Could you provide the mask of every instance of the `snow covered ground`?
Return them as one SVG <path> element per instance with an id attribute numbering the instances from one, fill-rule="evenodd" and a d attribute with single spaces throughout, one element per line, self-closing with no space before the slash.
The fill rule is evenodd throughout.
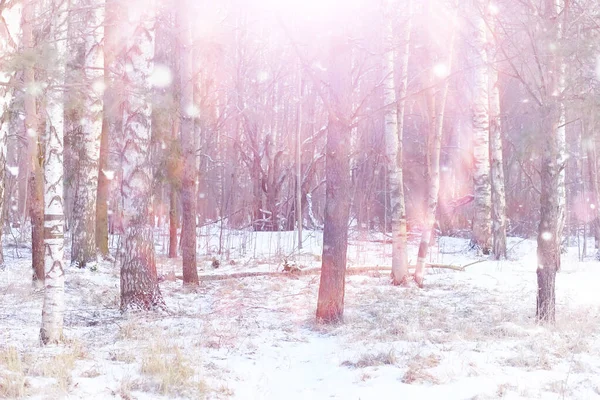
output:
<path id="1" fill-rule="evenodd" d="M 66 269 L 66 345 L 41 347 L 38 339 L 43 293 L 31 288 L 30 251 L 5 244 L 6 268 L 0 271 L 0 397 L 22 396 L 34 399 L 81 398 L 165 399 L 170 398 L 269 399 L 600 399 L 600 264 L 589 257 L 580 263 L 577 247 L 569 248 L 557 279 L 557 326 L 542 327 L 535 325 L 535 240 L 509 239 L 509 261 L 486 261 L 467 267 L 466 271 L 430 270 L 424 289 L 391 287 L 388 272 L 373 272 L 347 277 L 345 323 L 334 327 L 317 325 L 314 320 L 319 275 L 287 275 L 204 281 L 198 289 L 183 288 L 180 280 L 163 280 L 161 287 L 169 312 L 119 314 L 119 272 L 116 263 L 100 262 L 97 272 Z M 217 232 L 215 226 L 198 240 L 201 257 L 200 274 L 225 274 L 244 271 L 278 271 L 285 261 L 304 267 L 320 266 L 320 234 L 306 231 L 305 250 L 294 254 L 294 233 Z M 354 234 L 349 251 L 349 267 L 388 265 L 391 249 L 378 234 Z M 465 240 L 443 237 L 432 251 L 430 262 L 463 265 L 479 259 Z M 164 259 L 164 243 L 157 237 L 160 275 L 180 274 L 180 262 Z M 218 257 L 219 236 L 227 255 Z M 221 262 L 218 269 L 213 269 L 213 257 Z M 411 246 L 411 259 L 416 258 L 416 246 Z"/>

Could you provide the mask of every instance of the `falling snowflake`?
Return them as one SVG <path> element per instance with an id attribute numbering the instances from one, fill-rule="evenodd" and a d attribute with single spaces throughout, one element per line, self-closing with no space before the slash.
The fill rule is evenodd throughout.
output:
<path id="1" fill-rule="evenodd" d="M 154 87 L 159 88 L 165 88 L 171 85 L 173 81 L 173 75 L 170 68 L 164 65 L 160 64 L 156 64 L 151 74 L 148 79 L 149 84 Z"/>
<path id="2" fill-rule="evenodd" d="M 546 241 L 547 241 L 551 240 L 553 236 L 551 232 L 546 232 L 548 231 L 541 233 L 541 238 Z"/>
<path id="3" fill-rule="evenodd" d="M 190 104 L 185 108 L 185 112 L 189 117 L 194 118 L 200 115 L 200 111 L 196 105 L 192 104 Z"/>
<path id="4" fill-rule="evenodd" d="M 448 76 L 449 74 L 449 70 L 447 65 L 443 63 L 441 63 L 435 65 L 432 70 L 435 76 L 439 77 L 440 78 L 444 78 Z"/>
<path id="5" fill-rule="evenodd" d="M 106 88 L 106 86 L 103 80 L 96 80 L 92 85 L 92 90 L 97 94 L 103 94 Z"/>
<path id="6" fill-rule="evenodd" d="M 16 177 L 19 173 L 19 167 L 17 166 L 6 166 L 6 168 L 9 174 Z"/>
<path id="7" fill-rule="evenodd" d="M 499 11 L 499 7 L 496 4 L 492 3 L 491 2 L 488 6 L 488 10 L 491 15 L 498 15 L 500 10 Z"/>
<path id="8" fill-rule="evenodd" d="M 269 76 L 268 72 L 264 71 L 260 71 L 257 75 L 257 82 L 262 83 L 266 82 L 268 80 Z"/>
<path id="9" fill-rule="evenodd" d="M 106 178 L 106 179 L 111 180 L 113 180 L 115 175 L 115 172 L 111 170 L 108 170 L 102 169 L 102 172 Z"/>

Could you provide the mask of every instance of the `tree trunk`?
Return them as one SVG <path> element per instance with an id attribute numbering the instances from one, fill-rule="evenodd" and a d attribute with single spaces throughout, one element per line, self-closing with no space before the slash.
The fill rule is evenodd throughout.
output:
<path id="1" fill-rule="evenodd" d="M 2 237 L 4 225 L 4 213 L 7 196 L 6 190 L 7 186 L 7 178 L 5 174 L 6 160 L 8 140 L 8 134 L 10 122 L 10 108 L 12 103 L 14 88 L 10 85 L 15 73 L 7 71 L 1 71 L 0 76 L 0 268 L 4 263 L 2 243 Z M 5 22 L 18 17 L 21 11 L 19 6 L 13 3 L 5 7 L 1 14 L 3 18 L 0 21 L 0 31 L 10 39 L 0 41 L 0 59 L 9 59 L 16 50 L 18 37 L 18 32 L 11 31 L 10 26 Z"/>
<path id="2" fill-rule="evenodd" d="M 565 161 L 564 152 L 565 140 L 564 135 L 565 111 L 562 97 L 564 88 L 564 62 L 562 55 L 554 54 L 548 66 L 550 70 L 560 71 L 554 76 L 550 76 L 544 105 L 541 108 L 543 144 L 543 150 L 540 173 L 541 181 L 540 210 L 540 222 L 538 230 L 537 249 L 538 261 L 537 276 L 538 286 L 536 316 L 538 322 L 549 323 L 555 323 L 555 285 L 556 273 L 560 269 L 561 235 L 564 224 L 564 175 Z M 547 0 L 545 4 L 548 27 L 555 27 L 557 34 L 548 38 L 548 46 L 558 37 L 562 37 L 562 31 L 568 15 L 568 0 L 565 0 L 563 9 L 559 8 L 561 1 Z M 554 31 L 549 29 L 549 33 Z"/>
<path id="3" fill-rule="evenodd" d="M 295 213 L 297 230 L 298 250 L 303 249 L 303 224 L 302 201 L 302 165 L 301 161 L 302 157 L 301 139 L 302 141 L 303 99 L 303 85 L 302 70 L 300 65 L 298 81 L 298 92 L 297 117 L 295 151 Z"/>
<path id="4" fill-rule="evenodd" d="M 198 175 L 196 159 L 196 143 L 194 132 L 194 120 L 196 116 L 194 101 L 193 63 L 192 40 L 192 32 L 190 18 L 190 3 L 182 0 L 177 6 L 180 37 L 179 39 L 180 75 L 181 82 L 180 95 L 181 127 L 181 146 L 183 158 L 182 196 L 183 214 L 183 221 L 181 238 L 182 242 L 183 272 L 183 283 L 189 285 L 198 285 L 199 281 L 197 270 L 196 253 L 196 246 L 197 240 L 196 235 L 197 219 L 196 204 L 196 182 Z"/>
<path id="5" fill-rule="evenodd" d="M 110 127 L 114 127 L 114 122 L 120 109 L 114 82 L 117 68 L 116 62 L 118 47 L 115 25 L 118 20 L 119 12 L 117 0 L 106 0 L 105 5 L 104 38 L 104 83 L 105 89 L 103 101 L 103 108 L 98 165 L 98 185 L 96 199 L 96 226 L 95 233 L 96 247 L 101 256 L 105 258 L 109 257 L 108 236 L 108 223 L 109 193 L 111 181 L 115 174 L 110 170 L 109 161 L 109 137 L 112 132 Z"/>
<path id="6" fill-rule="evenodd" d="M 151 197 L 151 168 L 149 164 L 151 133 L 151 98 L 147 79 L 152 69 L 152 60 L 154 51 L 153 40 L 154 3 L 147 4 L 142 13 L 137 4 L 129 2 L 124 7 L 126 26 L 121 27 L 128 33 L 125 54 L 126 62 L 132 67 L 126 69 L 124 78 L 126 93 L 124 108 L 122 152 L 125 156 L 123 160 L 123 214 L 125 233 L 125 246 L 121 269 L 121 310 L 134 309 L 148 310 L 157 307 L 164 307 L 164 302 L 158 285 L 153 238 L 153 229 L 148 217 Z"/>
<path id="7" fill-rule="evenodd" d="M 446 102 L 449 86 L 449 79 L 445 76 L 445 81 L 437 93 L 430 89 L 428 95 L 428 107 L 430 115 L 429 120 L 427 170 L 426 176 L 427 186 L 427 205 L 426 216 L 417 257 L 417 261 L 414 278 L 419 287 L 423 286 L 426 259 L 430 244 L 434 227 L 439 193 L 441 143 L 442 139 L 444 118 Z M 451 69 L 455 43 L 456 29 L 454 25 L 451 29 L 451 36 L 449 40 L 449 49 L 446 64 L 446 69 L 449 75 Z M 433 77 L 430 80 L 432 83 L 435 79 Z M 432 75 L 436 71 L 430 71 Z"/>
<path id="8" fill-rule="evenodd" d="M 319 321 L 327 323 L 341 322 L 343 318 L 347 248 L 348 224 L 350 205 L 349 193 L 350 185 L 349 154 L 349 144 L 347 139 L 350 132 L 350 124 L 348 120 L 351 97 L 351 49 L 345 38 L 339 37 L 334 40 L 330 53 L 331 61 L 328 75 L 329 79 L 331 98 L 326 148 L 326 192 L 325 219 L 323 237 L 322 267 L 320 281 L 316 316 Z"/>
<path id="9" fill-rule="evenodd" d="M 407 3 L 408 11 L 408 22 L 404 24 L 402 39 L 402 50 L 400 71 L 395 71 L 395 53 L 394 48 L 396 44 L 393 27 L 392 10 L 386 10 L 390 15 L 384 17 L 386 21 L 386 39 L 385 43 L 387 52 L 384 61 L 384 103 L 388 108 L 385 114 L 385 132 L 386 152 L 388 168 L 388 182 L 390 195 L 392 240 L 392 281 L 394 285 L 406 284 L 408 277 L 408 265 L 406 219 L 403 184 L 402 145 L 405 101 L 407 81 L 408 76 L 407 71 L 409 56 L 409 47 L 411 24 L 411 2 Z M 400 88 L 396 88 L 395 79 L 397 75 Z"/>
<path id="10" fill-rule="evenodd" d="M 495 259 L 498 260 L 506 258 L 506 204 L 502 138 L 501 123 L 499 86 L 500 86 L 496 57 L 496 43 L 494 39 L 494 31 L 493 18 L 490 18 L 489 26 L 492 38 L 486 47 L 489 65 L 488 69 L 489 87 L 489 115 L 490 121 L 489 132 L 490 140 L 491 178 L 493 254 Z"/>
<path id="11" fill-rule="evenodd" d="M 490 168 L 489 123 L 490 119 L 488 111 L 489 104 L 488 63 L 486 51 L 487 42 L 486 37 L 487 28 L 483 17 L 478 17 L 475 26 L 474 36 L 476 53 L 475 80 L 473 110 L 473 155 L 475 171 L 473 176 L 474 186 L 474 207 L 472 244 L 485 255 L 489 254 L 492 246 L 491 230 L 492 226 L 491 215 L 491 199 Z"/>
<path id="12" fill-rule="evenodd" d="M 587 159 L 587 164 L 590 182 L 591 202 L 590 206 L 592 215 L 591 222 L 591 229 L 594 235 L 596 252 L 596 259 L 600 261 L 600 208 L 599 204 L 600 198 L 600 187 L 598 177 L 598 164 L 597 151 L 594 133 L 595 118 L 592 111 L 589 123 L 583 122 L 583 134 L 582 143 Z"/>
<path id="13" fill-rule="evenodd" d="M 79 161 L 73 211 L 73 221 L 71 259 L 71 263 L 80 268 L 84 268 L 89 265 L 93 267 L 97 261 L 96 238 L 96 199 L 98 188 L 100 146 L 103 123 L 102 112 L 103 108 L 104 78 L 103 74 L 104 66 L 102 44 L 104 34 L 102 21 L 103 17 L 103 8 L 98 4 L 98 0 L 81 0 L 82 11 L 78 11 L 83 26 L 84 34 L 82 47 L 86 58 L 83 63 L 82 84 L 84 88 L 78 94 L 82 102 L 81 137 L 79 152 Z M 69 29 L 72 34 L 76 33 L 77 29 Z"/>
<path id="14" fill-rule="evenodd" d="M 540 221 L 537 241 L 538 247 L 537 251 L 538 259 L 537 277 L 538 287 L 536 317 L 539 322 L 555 322 L 555 279 L 556 273 L 560 266 L 560 241 L 559 232 L 560 216 L 559 171 L 559 150 L 557 124 L 557 110 L 553 109 L 557 105 L 548 105 L 543 109 L 542 120 L 545 128 L 542 132 L 544 136 L 544 146 L 542 158 L 541 171 Z"/>
<path id="15" fill-rule="evenodd" d="M 45 214 L 44 218 L 45 272 L 45 288 L 40 337 L 43 344 L 57 343 L 63 340 L 64 300 L 64 264 L 63 260 L 65 239 L 64 234 L 65 223 L 63 205 L 64 170 L 63 165 L 64 133 L 64 95 L 61 87 L 64 83 L 66 62 L 66 40 L 64 26 L 68 15 L 67 2 L 59 1 L 54 3 L 57 8 L 52 23 L 53 38 L 57 65 L 55 66 L 56 78 L 47 96 L 47 129 L 48 135 L 45 147 L 44 180 L 44 204 Z"/>
<path id="16" fill-rule="evenodd" d="M 43 220 L 44 206 L 43 199 L 43 174 L 41 169 L 38 143 L 39 139 L 39 124 L 37 112 L 35 72 L 34 67 L 34 61 L 30 61 L 25 67 L 23 80 L 25 88 L 24 104 L 25 116 L 25 125 L 27 136 L 27 155 L 30 174 L 28 178 L 28 194 L 29 214 L 32 224 L 32 252 L 33 284 L 40 287 L 44 281 Z M 23 43 L 25 48 L 31 51 L 35 47 L 32 23 L 35 16 L 34 3 L 28 1 L 23 8 Z"/>

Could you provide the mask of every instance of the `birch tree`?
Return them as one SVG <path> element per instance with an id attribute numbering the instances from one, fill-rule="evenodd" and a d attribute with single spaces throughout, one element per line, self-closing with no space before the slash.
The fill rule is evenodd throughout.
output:
<path id="1" fill-rule="evenodd" d="M 61 342 L 63 337 L 64 303 L 64 230 L 65 222 L 63 206 L 63 185 L 64 179 L 63 162 L 64 134 L 64 97 L 63 90 L 65 75 L 65 68 L 68 4 L 67 0 L 54 0 L 52 4 L 53 12 L 51 32 L 54 55 L 48 74 L 51 84 L 47 94 L 47 106 L 48 116 L 44 163 L 44 204 L 45 208 L 44 223 L 44 246 L 45 286 L 40 337 L 44 344 Z"/>
<path id="2" fill-rule="evenodd" d="M 495 35 L 495 26 L 494 15 L 497 11 L 492 4 L 488 4 L 487 10 L 484 11 L 488 14 L 488 26 L 490 37 L 486 47 L 488 62 L 489 132 L 490 141 L 491 183 L 492 209 L 492 227 L 493 255 L 496 260 L 506 258 L 506 202 L 504 173 L 503 150 L 501 123 L 500 96 L 500 85 L 496 55 L 497 53 L 497 47 Z"/>
<path id="3" fill-rule="evenodd" d="M 7 193 L 5 192 L 6 184 L 5 170 L 6 162 L 8 133 L 10 122 L 10 117 L 9 110 L 13 99 L 15 71 L 6 64 L 0 70 L 0 267 L 4 264 L 2 242 L 3 222 L 2 218 L 6 201 Z M 9 1 L 0 8 L 0 59 L 6 60 L 10 60 L 16 50 L 19 43 L 20 28 L 18 22 L 22 7 L 15 1 Z"/>
<path id="4" fill-rule="evenodd" d="M 392 235 L 392 284 L 397 285 L 406 283 L 408 275 L 407 235 L 402 164 L 402 141 L 403 137 L 405 98 L 407 89 L 410 30 L 411 30 L 411 0 L 407 5 L 408 22 L 404 24 L 401 38 L 402 42 L 399 72 L 396 69 L 395 50 L 396 44 L 392 15 L 392 11 L 398 6 L 397 2 L 387 1 L 384 8 L 386 24 L 386 51 L 383 68 L 384 80 L 384 103 L 388 107 L 384 116 L 385 124 L 385 132 L 386 152 L 388 168 L 388 180 L 390 195 Z M 400 86 L 396 88 L 396 76 Z"/>
<path id="5" fill-rule="evenodd" d="M 98 0 L 81 0 L 75 6 L 74 12 L 79 14 L 76 22 L 83 24 L 83 32 L 82 47 L 84 58 L 81 74 L 83 90 L 79 91 L 77 96 L 82 99 L 81 122 L 81 136 L 79 142 L 79 161 L 73 211 L 73 224 L 71 258 L 71 263 L 80 268 L 95 264 L 97 255 L 96 246 L 96 200 L 98 185 L 100 142 L 102 127 L 103 94 L 104 90 L 102 39 L 104 35 L 103 24 L 104 13 L 103 4 Z M 70 29 L 71 34 L 75 34 L 79 31 L 74 27 Z"/>
<path id="6" fill-rule="evenodd" d="M 490 179 L 489 114 L 488 110 L 489 104 L 488 62 L 486 49 L 487 43 L 486 36 L 487 26 L 482 16 L 477 14 L 474 30 L 475 48 L 476 55 L 474 72 L 473 117 L 473 155 L 475 171 L 473 176 L 474 186 L 474 207 L 472 244 L 484 254 L 489 254 L 492 246 L 491 227 L 491 190 Z"/>
<path id="7" fill-rule="evenodd" d="M 125 30 L 125 70 L 124 75 L 125 93 L 122 146 L 121 151 L 123 175 L 122 189 L 123 205 L 123 221 L 125 232 L 123 257 L 121 267 L 121 309 L 141 309 L 145 310 L 163 306 L 164 302 L 158 284 L 154 244 L 153 226 L 149 218 L 151 203 L 151 168 L 149 164 L 151 133 L 151 93 L 148 80 L 153 68 L 154 40 L 154 3 L 146 3 L 142 6 L 139 2 L 129 2 L 124 7 L 124 24 L 121 28 Z"/>
<path id="8" fill-rule="evenodd" d="M 438 202 L 440 175 L 440 158 L 446 103 L 449 87 L 449 81 L 448 76 L 451 70 L 454 53 L 456 30 L 456 10 L 452 19 L 451 33 L 448 52 L 443 63 L 432 65 L 429 74 L 429 85 L 431 89 L 427 90 L 427 98 L 429 118 L 429 124 L 427 146 L 427 169 L 426 173 L 427 193 L 427 207 L 423 230 L 418 251 L 414 280 L 422 288 L 424 279 L 426 258 L 432 237 L 435 222 L 435 218 Z"/>

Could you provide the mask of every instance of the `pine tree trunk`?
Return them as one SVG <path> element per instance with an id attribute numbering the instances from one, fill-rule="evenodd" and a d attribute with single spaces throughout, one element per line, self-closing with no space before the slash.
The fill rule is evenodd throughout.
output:
<path id="1" fill-rule="evenodd" d="M 392 14 L 386 17 L 386 41 L 387 51 L 384 61 L 384 102 L 388 108 L 385 115 L 385 132 L 386 152 L 388 167 L 388 182 L 390 195 L 392 238 L 392 281 L 394 285 L 406 284 L 408 277 L 408 265 L 406 219 L 405 203 L 404 202 L 402 152 L 403 121 L 407 80 L 407 72 L 409 53 L 411 6 L 409 1 L 408 6 L 408 23 L 404 24 L 402 38 L 403 52 L 401 56 L 401 69 L 399 74 L 395 69 L 395 53 L 394 48 L 395 44 Z M 396 89 L 395 80 L 395 75 L 400 75 L 398 79 L 400 88 Z M 387 10 L 389 14 L 393 10 Z"/>
<path id="2" fill-rule="evenodd" d="M 100 145 L 103 122 L 102 114 L 103 106 L 104 80 L 103 72 L 104 66 L 102 44 L 104 34 L 103 27 L 103 9 L 98 0 L 80 0 L 80 4 L 76 4 L 84 11 L 76 11 L 82 21 L 84 30 L 83 47 L 85 58 L 83 65 L 82 82 L 84 89 L 77 94 L 82 100 L 81 139 L 79 152 L 79 164 L 73 210 L 73 221 L 71 259 L 71 263 L 80 268 L 84 268 L 89 265 L 93 267 L 97 261 L 96 238 L 96 199 L 98 188 Z M 77 31 L 71 28 L 72 35 Z"/>
<path id="3" fill-rule="evenodd" d="M 109 157 L 109 136 L 115 131 L 111 131 L 119 110 L 114 80 L 117 68 L 116 61 L 118 48 L 116 26 L 119 15 L 118 0 L 105 0 L 104 36 L 104 57 L 103 61 L 105 90 L 103 100 L 102 126 L 101 131 L 98 167 L 98 185 L 96 199 L 96 227 L 95 232 L 96 248 L 103 258 L 109 257 L 108 236 L 109 221 L 108 216 L 109 194 L 111 182 L 115 172 L 110 170 Z"/>
<path id="4" fill-rule="evenodd" d="M 489 88 L 489 112 L 490 124 L 489 128 L 491 168 L 492 222 L 493 252 L 494 258 L 498 260 L 506 258 L 506 204 L 503 153 L 500 106 L 499 76 L 496 61 L 496 44 L 494 38 L 487 44 L 487 52 L 488 60 L 490 64 L 488 68 Z M 489 25 L 493 37 L 494 33 L 494 26 L 492 21 Z M 493 17 L 489 20 L 493 21 Z"/>
<path id="5" fill-rule="evenodd" d="M 126 26 L 121 26 L 128 33 L 125 54 L 126 61 L 132 67 L 126 69 L 124 79 L 126 97 L 124 107 L 122 152 L 125 156 L 123 160 L 123 221 L 125 230 L 124 253 L 121 268 L 121 310 L 138 309 L 147 310 L 157 307 L 165 307 L 158 284 L 153 237 L 153 229 L 149 217 L 150 200 L 152 177 L 149 162 L 151 134 L 151 97 L 147 79 L 152 69 L 152 60 L 154 51 L 153 40 L 153 24 L 154 4 L 150 3 L 141 11 L 136 3 L 129 2 L 124 7 Z"/>
<path id="6" fill-rule="evenodd" d="M 351 97 L 351 49 L 349 43 L 345 43 L 345 38 L 336 38 L 330 51 L 329 83 L 332 101 L 327 134 L 326 151 L 326 197 L 323 242 L 322 263 L 316 316 L 318 320 L 327 323 L 341 322 L 343 318 L 348 229 L 348 222 L 350 207 L 349 191 L 350 187 L 349 152 L 349 144 L 347 139 L 350 132 L 350 125 L 348 120 Z"/>
<path id="7" fill-rule="evenodd" d="M 64 264 L 63 260 L 65 239 L 64 234 L 65 220 L 63 206 L 64 171 L 63 166 L 64 132 L 64 95 L 61 87 L 64 81 L 66 62 L 66 40 L 64 27 L 67 17 L 67 3 L 63 1 L 58 1 L 52 27 L 54 43 L 54 49 L 57 61 L 55 68 L 57 81 L 52 85 L 47 97 L 47 130 L 48 134 L 45 148 L 44 181 L 44 204 L 45 214 L 44 218 L 45 274 L 45 288 L 40 337 L 43 344 L 57 343 L 63 340 L 64 300 Z"/>
<path id="8" fill-rule="evenodd" d="M 33 284 L 40 287 L 44 281 L 43 217 L 44 210 L 43 195 L 43 174 L 41 169 L 38 143 L 39 131 L 39 124 L 37 112 L 35 75 L 33 62 L 30 61 L 25 67 L 23 78 L 25 89 L 24 103 L 25 117 L 25 125 L 28 142 L 27 146 L 28 170 L 30 174 L 27 180 L 28 188 L 28 196 L 29 214 L 32 224 L 32 254 Z M 31 49 L 35 47 L 32 24 L 35 16 L 34 3 L 30 2 L 24 5 L 22 26 L 23 34 L 23 44 L 26 49 Z"/>
<path id="9" fill-rule="evenodd" d="M 486 51 L 486 32 L 487 28 L 484 20 L 481 16 L 476 22 L 474 35 L 476 53 L 475 80 L 473 110 L 473 155 L 475 171 L 473 176 L 474 184 L 474 207 L 472 244 L 485 255 L 490 253 L 492 246 L 491 198 L 490 169 L 489 123 L 490 119 L 488 111 L 489 103 L 488 63 Z"/>
<path id="10" fill-rule="evenodd" d="M 180 37 L 179 44 L 181 91 L 180 103 L 181 117 L 181 145 L 183 157 L 182 200 L 183 210 L 182 241 L 183 275 L 183 283 L 189 285 L 198 285 L 199 281 L 197 270 L 196 251 L 197 240 L 196 235 L 197 218 L 196 205 L 196 181 L 198 177 L 196 158 L 196 143 L 194 132 L 194 120 L 196 116 L 195 110 L 190 110 L 194 105 L 193 59 L 192 44 L 192 33 L 190 19 L 190 4 L 182 0 L 178 7 L 178 17 Z"/>

